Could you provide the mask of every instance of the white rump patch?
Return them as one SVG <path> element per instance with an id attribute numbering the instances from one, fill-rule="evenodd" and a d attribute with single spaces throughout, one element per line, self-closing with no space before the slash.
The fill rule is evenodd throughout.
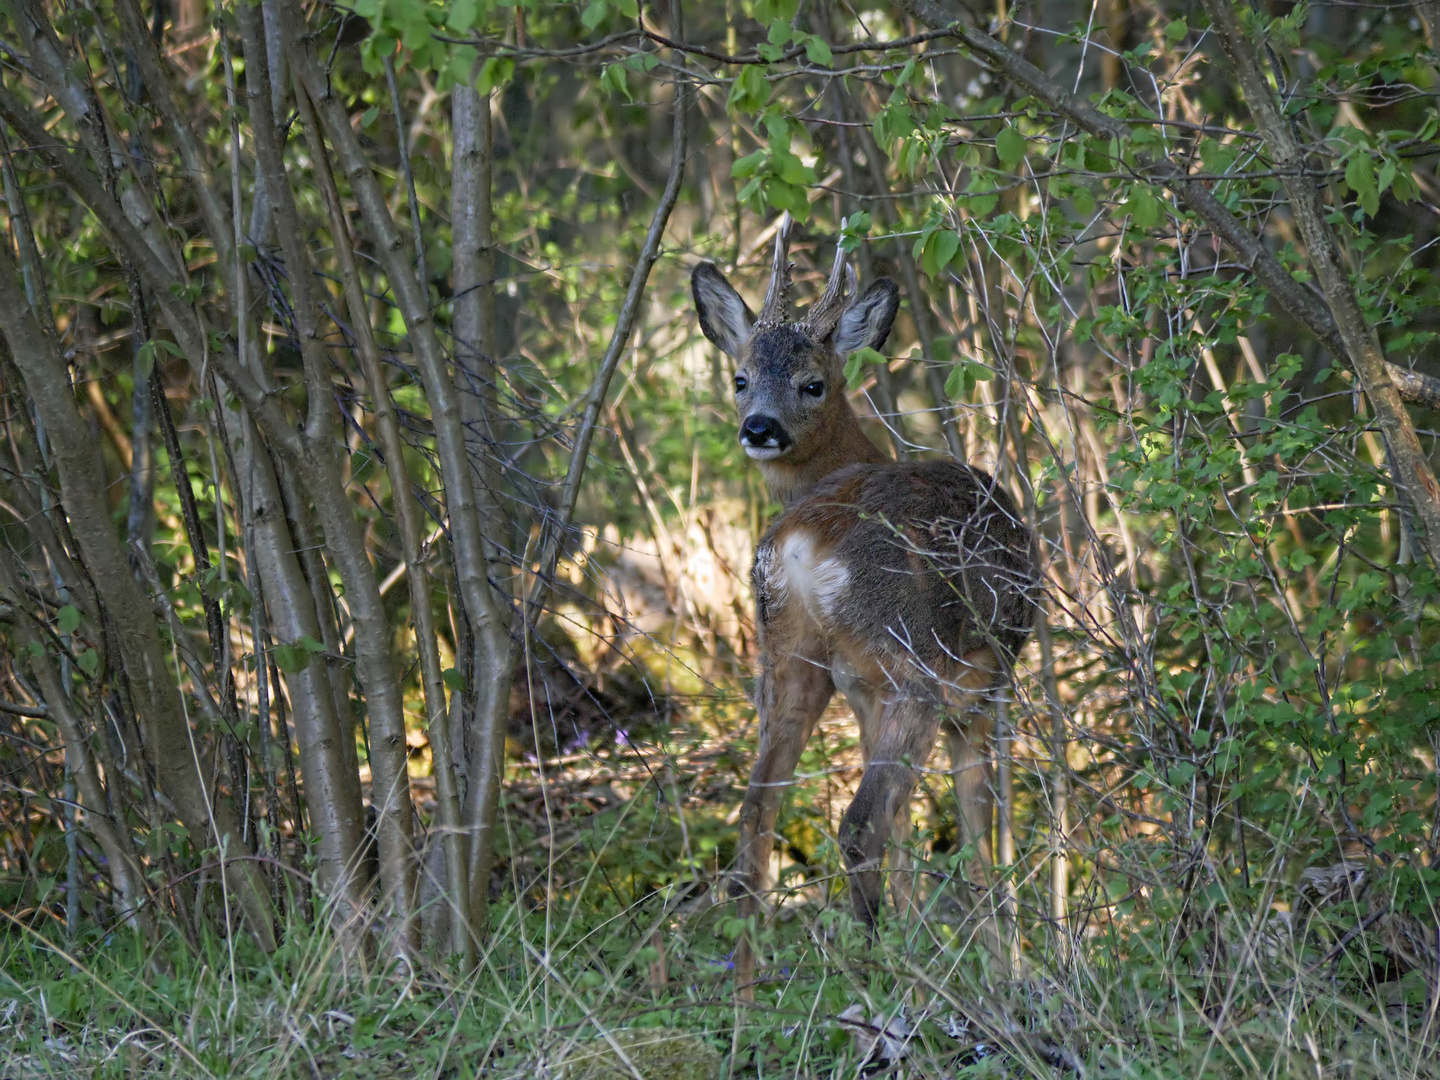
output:
<path id="1" fill-rule="evenodd" d="M 800 598 L 810 614 L 818 622 L 825 622 L 832 618 L 849 585 L 850 573 L 843 563 L 834 558 L 817 558 L 811 536 L 802 531 L 796 531 L 786 537 L 781 547 L 777 577 L 783 579 L 785 591 Z"/>

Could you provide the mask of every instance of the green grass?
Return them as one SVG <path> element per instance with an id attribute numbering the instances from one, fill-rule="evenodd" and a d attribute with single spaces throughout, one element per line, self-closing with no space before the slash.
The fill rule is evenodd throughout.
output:
<path id="1" fill-rule="evenodd" d="M 1307 903 L 1297 887 L 1210 889 L 1201 899 L 1155 889 L 1077 911 L 1069 944 L 1033 913 L 1043 899 L 1030 881 L 1019 885 L 1021 961 L 1013 978 L 997 973 L 952 901 L 957 854 L 931 856 L 920 880 L 937 883 L 927 917 L 910 926 L 891 920 L 872 944 L 852 922 L 834 858 L 786 869 L 787 897 L 760 935 L 764 978 L 753 1005 L 736 1004 L 728 961 L 739 926 L 718 879 L 702 871 L 717 855 L 686 862 L 677 817 L 646 788 L 623 803 L 575 821 L 571 841 L 537 864 L 511 861 L 516 893 L 492 906 L 494 932 L 479 970 L 462 979 L 436 961 L 398 962 L 385 950 L 349 951 L 321 925 L 291 920 L 279 951 L 263 956 L 246 942 L 207 938 L 195 952 L 175 934 L 145 941 L 122 932 L 84 935 L 67 947 L 59 923 L 10 924 L 0 936 L 0 1078 L 211 1077 L 280 1078 L 384 1077 L 692 1080 L 699 1077 L 1056 1077 L 1406 1078 L 1440 1076 L 1440 1032 L 1434 970 L 1395 964 L 1383 920 L 1362 925 L 1362 911 L 1349 902 Z M 688 815 L 684 838 L 693 849 L 728 832 L 725 801 Z M 511 831 L 518 848 L 531 848 L 533 839 L 511 809 Z"/>

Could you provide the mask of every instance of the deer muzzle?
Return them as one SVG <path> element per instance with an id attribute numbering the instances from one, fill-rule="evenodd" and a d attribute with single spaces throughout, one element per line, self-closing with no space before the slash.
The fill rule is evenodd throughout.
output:
<path id="1" fill-rule="evenodd" d="M 758 460 L 771 460 L 784 454 L 791 446 L 792 440 L 778 420 L 773 417 L 761 414 L 755 414 L 745 418 L 739 432 L 739 440 L 750 458 Z"/>

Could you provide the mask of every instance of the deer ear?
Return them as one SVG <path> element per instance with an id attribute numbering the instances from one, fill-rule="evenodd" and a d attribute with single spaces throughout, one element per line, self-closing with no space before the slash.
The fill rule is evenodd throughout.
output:
<path id="1" fill-rule="evenodd" d="M 874 282 L 840 317 L 833 339 L 834 350 L 842 358 L 862 348 L 880 349 L 887 338 L 899 307 L 899 297 L 897 285 L 890 278 L 881 278 Z"/>
<path id="2" fill-rule="evenodd" d="M 754 318 L 747 305 L 714 264 L 707 261 L 697 265 L 691 274 L 692 294 L 702 330 L 706 337 L 731 358 L 738 358 L 741 348 L 750 335 Z"/>

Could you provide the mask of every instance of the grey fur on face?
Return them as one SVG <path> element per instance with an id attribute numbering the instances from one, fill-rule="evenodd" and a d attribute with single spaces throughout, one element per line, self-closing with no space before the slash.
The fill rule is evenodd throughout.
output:
<path id="1" fill-rule="evenodd" d="M 780 460 L 808 441 L 836 411 L 830 400 L 843 393 L 843 357 L 862 348 L 880 349 L 888 336 L 898 310 L 899 294 L 893 281 L 881 278 L 845 307 L 838 306 L 852 290 L 835 286 L 835 279 L 847 282 L 854 276 L 839 262 L 831 287 L 815 308 L 799 321 L 757 322 L 747 305 L 713 263 L 704 262 L 692 270 L 692 293 L 705 337 L 737 361 L 735 386 L 740 442 L 750 457 L 763 462 Z"/>

